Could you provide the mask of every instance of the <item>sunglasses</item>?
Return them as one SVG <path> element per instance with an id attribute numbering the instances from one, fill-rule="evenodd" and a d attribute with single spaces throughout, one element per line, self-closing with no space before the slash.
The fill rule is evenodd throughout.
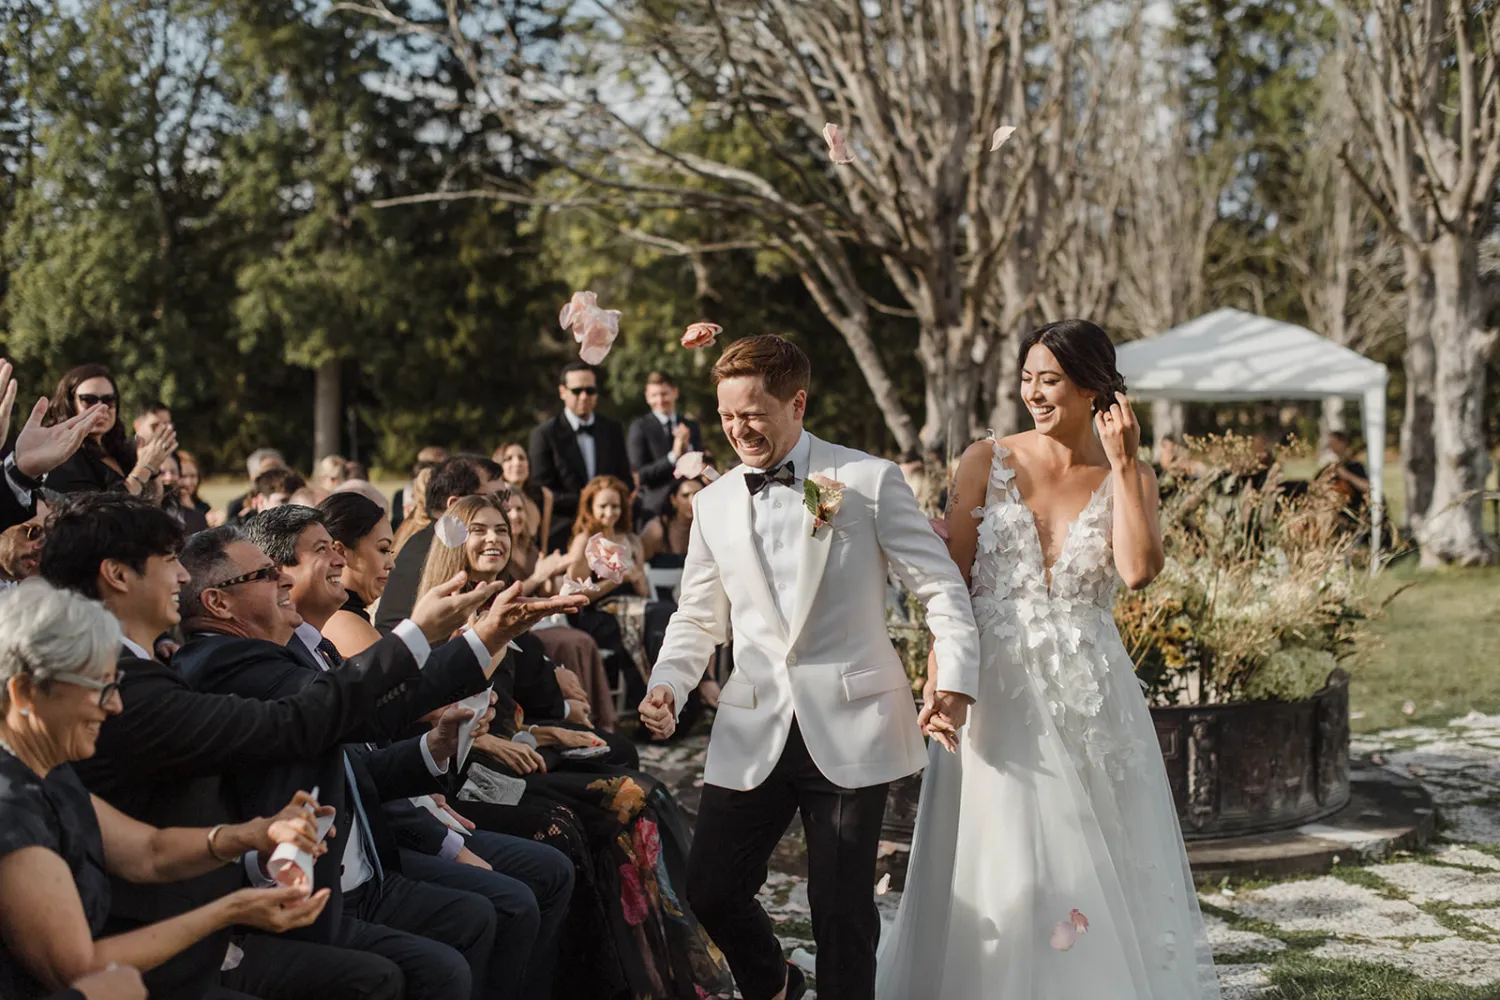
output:
<path id="1" fill-rule="evenodd" d="M 34 541 L 43 536 L 45 532 L 44 525 L 33 523 L 26 523 L 20 526 L 22 535 L 26 541 Z"/>
<path id="2" fill-rule="evenodd" d="M 75 673 L 55 673 L 48 679 L 99 691 L 98 704 L 101 708 L 106 707 L 110 700 L 119 693 L 121 685 L 125 677 L 125 672 L 117 670 L 115 680 L 107 682 Z"/>
<path id="3" fill-rule="evenodd" d="M 229 579 L 205 589 L 223 589 L 246 583 L 278 579 L 281 571 L 279 566 L 271 565 Z"/>
<path id="4" fill-rule="evenodd" d="M 76 399 L 87 407 L 91 407 L 97 405 L 102 404 L 113 407 L 118 403 L 119 398 L 118 394 L 113 393 L 102 395 L 80 393 L 76 395 Z"/>
<path id="5" fill-rule="evenodd" d="M 583 386 L 579 387 L 563 386 L 572 394 L 578 396 L 597 395 L 600 391 L 598 387 L 594 386 Z"/>

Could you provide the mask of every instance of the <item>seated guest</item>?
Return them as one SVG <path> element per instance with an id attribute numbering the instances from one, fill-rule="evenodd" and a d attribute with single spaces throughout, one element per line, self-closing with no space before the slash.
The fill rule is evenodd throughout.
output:
<path id="1" fill-rule="evenodd" d="M 43 481 L 47 489 L 56 493 L 121 490 L 138 495 L 150 489 L 152 480 L 159 474 L 162 460 L 176 448 L 176 436 L 169 423 L 160 426 L 152 437 L 140 441 L 138 446 L 127 439 L 125 425 L 119 416 L 120 395 L 112 374 L 104 365 L 90 364 L 73 368 L 60 379 L 43 422 L 50 426 L 63 424 L 99 405 L 106 407 L 111 418 L 102 428 L 96 426 L 72 457 L 47 473 Z"/>
<path id="2" fill-rule="evenodd" d="M 394 528 L 399 530 L 405 518 L 410 516 L 414 507 L 421 507 L 417 501 L 423 496 L 421 489 L 413 490 L 413 484 L 410 480 L 407 485 L 396 491 L 392 498 L 391 507 Z M 422 469 L 434 467 L 449 458 L 447 450 L 439 446 L 424 446 L 419 451 L 411 473 L 413 481 Z"/>
<path id="3" fill-rule="evenodd" d="M 592 635 L 602 650 L 613 651 L 606 666 L 613 677 L 626 679 L 626 704 L 638 704 L 637 694 L 645 695 L 645 679 L 649 666 L 645 648 L 647 587 L 644 554 L 640 537 L 632 532 L 628 489 L 621 480 L 606 476 L 593 480 L 582 491 L 569 552 L 568 576 L 576 580 L 587 580 L 591 574 L 586 550 L 589 539 L 597 533 L 629 550 L 630 566 L 621 585 L 602 581 L 591 595 L 591 606 L 576 617 L 577 626 Z"/>
<path id="4" fill-rule="evenodd" d="M 356 493 L 368 499 L 381 508 L 383 512 L 389 513 L 391 506 L 390 502 L 376 486 L 364 478 L 350 478 L 342 483 L 332 491 L 330 495 L 345 493 Z"/>
<path id="5" fill-rule="evenodd" d="M 572 866 L 563 854 L 546 845 L 490 832 L 476 832 L 466 839 L 436 819 L 437 806 L 428 799 L 424 808 L 404 799 L 382 807 L 400 842 L 401 873 L 411 878 L 485 896 L 495 906 L 497 931 L 486 980 L 489 995 L 502 998 L 549 997 L 558 936 L 573 884 Z M 343 580 L 345 561 L 317 509 L 289 505 L 255 518 L 248 535 L 292 579 L 292 605 L 302 619 L 291 642 L 301 642 L 330 669 L 342 662 L 342 653 L 330 649 L 321 630 L 349 598 Z M 379 633 L 363 618 L 347 624 L 363 627 L 364 633 L 353 652 L 360 652 L 380 639 Z M 347 497 L 379 514 L 378 528 L 388 542 L 391 532 L 383 514 L 363 497 Z"/>
<path id="6" fill-rule="evenodd" d="M 180 485 L 181 481 L 181 468 L 178 455 L 168 455 L 163 461 L 159 481 L 162 491 L 161 506 L 183 526 L 186 534 L 192 534 L 208 528 L 206 514 L 184 500 Z"/>
<path id="7" fill-rule="evenodd" d="M 223 868 L 248 850 L 267 852 L 285 842 L 314 854 L 322 851 L 304 793 L 273 818 L 203 829 L 160 829 L 137 822 L 88 793 L 68 765 L 93 755 L 100 726 L 122 707 L 115 662 L 122 636 L 118 622 L 96 603 L 37 580 L 0 596 L 0 882 L 0 995 L 17 1000 L 40 997 L 114 961 L 149 971 L 208 935 L 237 924 L 278 932 L 311 924 L 330 899 L 326 889 L 305 898 L 306 887 L 241 889 L 170 919 L 130 932 L 101 938 L 110 905 L 110 876 L 140 883 L 173 882 Z"/>
<path id="8" fill-rule="evenodd" d="M 671 513 L 657 518 L 647 525 L 641 536 L 643 551 L 648 564 L 654 568 L 681 570 L 684 566 L 688 542 L 695 513 L 693 499 L 705 486 L 700 479 L 680 479 L 671 496 Z M 664 638 L 667 623 L 676 608 L 676 602 L 671 592 L 663 588 L 651 595 L 646 612 L 646 630 L 645 643 L 648 662 L 653 664 Z M 678 732 L 689 732 L 704 708 L 718 708 L 719 686 L 711 676 L 705 676 L 679 716 Z"/>
<path id="9" fill-rule="evenodd" d="M 559 682 L 568 688 L 568 697 L 575 705 L 568 716 L 572 721 L 592 724 L 605 731 L 613 731 L 617 714 L 615 703 L 598 645 L 589 634 L 571 626 L 554 621 L 540 624 L 534 633 L 549 657 L 571 676 L 559 675 Z M 570 561 L 565 552 L 539 557 L 526 509 L 513 491 L 506 501 L 506 512 L 512 538 L 512 556 L 502 576 L 508 581 L 521 583 L 523 594 L 542 594 L 554 592 L 554 578 L 560 577 Z"/>
<path id="10" fill-rule="evenodd" d="M 256 493 L 255 482 L 262 473 L 274 468 L 286 468 L 286 462 L 279 450 L 272 448 L 260 448 L 252 452 L 247 460 L 247 471 L 251 487 L 249 491 L 230 500 L 226 508 L 226 522 L 232 523 L 240 518 L 244 507 Z"/>
<path id="11" fill-rule="evenodd" d="M 195 456 L 186 450 L 179 449 L 176 455 L 179 471 L 178 488 L 180 505 L 184 508 L 190 508 L 207 519 L 212 508 L 207 502 L 202 500 L 199 494 L 201 483 L 201 468 Z"/>
<path id="12" fill-rule="evenodd" d="M 401 506 L 393 509 L 393 527 L 395 531 L 395 550 L 398 555 L 408 539 L 414 534 L 431 524 L 425 505 L 425 493 L 432 475 L 439 464 L 429 463 L 418 467 L 413 473 L 413 477 L 404 491 L 398 491 L 397 495 L 402 497 Z M 400 518 L 395 516 L 399 510 Z"/>
<path id="13" fill-rule="evenodd" d="M 305 480 L 293 470 L 278 466 L 269 469 L 256 477 L 253 490 L 240 510 L 239 516 L 242 521 L 261 511 L 272 509 L 289 503 L 293 495 L 306 487 Z"/>
<path id="14" fill-rule="evenodd" d="M 550 537 L 553 502 L 553 492 L 532 479 L 530 461 L 525 445 L 512 442 L 501 445 L 491 456 L 501 467 L 505 484 L 512 494 L 520 497 L 525 509 L 525 515 L 528 534 L 540 550 L 542 541 Z"/>
<path id="15" fill-rule="evenodd" d="M 287 498 L 287 505 L 315 507 L 329 495 L 329 491 L 311 486 L 303 486 Z"/>
<path id="16" fill-rule="evenodd" d="M 36 575 L 45 536 L 44 521 L 47 513 L 40 512 L 33 519 L 6 529 L 0 535 L 0 583 L 12 585 Z"/>
<path id="17" fill-rule="evenodd" d="M 604 763 L 611 751 L 600 749 L 601 737 L 560 722 L 532 727 L 523 733 L 514 711 L 497 713 L 490 732 L 476 739 L 463 778 L 468 779 L 454 807 L 482 827 L 552 844 L 572 857 L 578 878 L 559 960 L 556 997 L 647 997 L 657 999 L 732 996 L 730 977 L 717 953 L 708 946 L 674 882 L 686 859 L 688 829 L 667 788 L 646 774 Z M 508 561 L 509 537 L 503 499 L 473 495 L 457 502 L 450 511 L 469 529 L 465 544 L 451 549 L 436 543 L 429 557 L 423 585 L 430 584 L 453 568 L 461 568 L 471 585 L 482 586 L 497 578 Z M 502 707 L 515 703 L 519 676 L 544 677 L 544 672 L 519 662 L 538 650 L 531 644 L 531 654 L 509 650 L 496 677 Z M 518 803 L 506 789 L 517 778 L 526 784 Z M 575 754 L 605 754 L 603 758 L 576 758 Z"/>
<path id="18" fill-rule="evenodd" d="M 341 455 L 328 455 L 319 460 L 314 468 L 310 486 L 325 492 L 330 492 L 343 482 L 349 478 L 349 462 Z"/>
<path id="19" fill-rule="evenodd" d="M 251 768 L 293 764 L 328 752 L 347 739 L 376 739 L 403 731 L 412 719 L 485 682 L 485 673 L 471 654 L 466 665 L 425 653 L 427 643 L 448 637 L 480 602 L 481 596 L 441 596 L 418 605 L 411 622 L 332 673 L 320 675 L 294 697 L 268 702 L 191 691 L 178 671 L 154 659 L 149 651 L 157 636 L 179 625 L 178 591 L 190 579 L 177 560 L 184 539 L 180 525 L 159 508 L 122 494 L 88 494 L 69 498 L 53 518 L 39 568 L 47 581 L 102 602 L 121 624 L 122 710 L 101 727 L 96 755 L 74 766 L 87 788 L 136 820 L 159 826 L 228 824 L 244 818 L 232 811 L 228 774 Z M 239 940 L 245 959 L 220 977 L 230 936 L 221 931 L 146 976 L 157 1000 L 196 1000 L 218 984 L 248 995 L 279 996 L 291 986 L 315 995 L 350 1000 L 371 996 L 399 1000 L 404 986 L 397 966 L 377 956 L 256 935 Z M 242 885 L 243 875 L 225 868 L 196 879 L 159 886 L 139 886 L 115 880 L 107 933 L 122 933 L 182 914 Z M 283 648 L 265 660 L 268 669 L 290 657 Z M 258 585 L 248 580 L 226 585 L 232 590 Z"/>
<path id="20" fill-rule="evenodd" d="M 242 770 L 231 777 L 239 802 L 256 803 L 278 796 L 283 788 L 306 783 L 322 788 L 322 799 L 350 818 L 346 830 L 331 835 L 329 854 L 314 868 L 315 884 L 332 888 L 332 919 L 315 926 L 321 941 L 385 956 L 401 968 L 409 998 L 484 996 L 484 976 L 495 938 L 495 909 L 483 897 L 404 877 L 396 837 L 376 804 L 394 798 L 420 795 L 440 789 L 433 772 L 443 773 L 456 749 L 458 719 L 434 735 L 375 750 L 356 744 L 296 764 Z M 289 697 L 326 674 L 302 642 L 291 643 L 301 619 L 291 602 L 292 580 L 265 553 L 233 529 L 220 528 L 194 536 L 184 548 L 182 560 L 191 577 L 181 596 L 184 629 L 191 637 L 173 661 L 197 690 L 264 700 Z M 458 640 L 443 645 L 432 655 L 453 655 L 480 666 L 485 679 L 476 685 L 449 686 L 451 696 L 428 710 L 481 690 L 493 668 L 492 658 L 517 633 L 542 616 L 577 605 L 576 599 L 559 598 L 520 606 L 498 599 Z M 498 592 L 489 587 L 477 589 L 488 599 Z"/>
<path id="21" fill-rule="evenodd" d="M 416 598 L 424 564 L 434 531 L 433 525 L 459 498 L 473 494 L 496 492 L 504 487 L 500 469 L 492 462 L 479 456 L 459 455 L 447 460 L 434 470 L 424 493 L 424 508 L 428 524 L 408 536 L 405 543 L 398 539 L 396 563 L 376 612 L 375 625 L 385 632 L 408 613 Z"/>

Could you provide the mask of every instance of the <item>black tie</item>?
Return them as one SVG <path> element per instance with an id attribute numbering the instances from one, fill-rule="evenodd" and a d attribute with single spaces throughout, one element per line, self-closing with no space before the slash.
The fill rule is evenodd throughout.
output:
<path id="1" fill-rule="evenodd" d="M 325 638 L 320 638 L 317 645 L 318 650 L 322 653 L 332 667 L 336 668 L 342 665 L 343 658 L 333 643 L 329 640 Z"/>
<path id="2" fill-rule="evenodd" d="M 778 468 L 769 473 L 747 472 L 745 476 L 745 481 L 751 496 L 756 495 L 772 483 L 776 483 L 790 487 L 795 487 L 795 478 L 794 463 L 786 462 Z"/>
<path id="3" fill-rule="evenodd" d="M 594 433 L 594 426 L 591 422 L 590 424 L 580 424 L 575 430 L 575 434 L 580 435 L 586 434 L 592 436 Z"/>

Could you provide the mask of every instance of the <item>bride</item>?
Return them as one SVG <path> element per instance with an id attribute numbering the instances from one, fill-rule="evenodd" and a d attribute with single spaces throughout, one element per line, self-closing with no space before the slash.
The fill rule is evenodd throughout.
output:
<path id="1" fill-rule="evenodd" d="M 1151 717 L 1111 614 L 1118 583 L 1144 588 L 1163 567 L 1155 475 L 1137 460 L 1139 432 L 1105 331 L 1084 320 L 1064 320 L 1033 331 L 1021 344 L 1022 393 L 1036 430 L 970 446 L 961 460 L 947 516 L 950 551 L 968 579 L 982 644 L 980 694 L 955 755 L 931 744 L 904 898 L 881 947 L 877 996 L 882 1000 L 1083 1000 L 1215 1000 L 1220 994 Z"/>

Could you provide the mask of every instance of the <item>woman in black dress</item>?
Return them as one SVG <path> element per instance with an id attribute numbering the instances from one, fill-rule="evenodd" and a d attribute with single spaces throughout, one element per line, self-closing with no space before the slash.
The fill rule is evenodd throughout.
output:
<path id="1" fill-rule="evenodd" d="M 0 596 L 0 904 L 0 998 L 33 1000 L 113 963 L 151 970 L 206 936 L 233 924 L 278 932 L 312 924 L 328 900 L 327 889 L 303 899 L 308 885 L 241 890 L 181 915 L 122 934 L 99 938 L 111 905 L 110 875 L 134 882 L 171 882 L 194 877 L 221 867 L 247 851 L 273 852 L 279 843 L 292 843 L 309 852 L 322 853 L 304 792 L 276 817 L 206 829 L 157 829 L 131 819 L 87 792 L 68 764 L 92 756 L 101 723 L 121 710 L 116 662 L 122 644 L 119 623 L 96 602 L 33 580 Z"/>
<path id="2" fill-rule="evenodd" d="M 96 363 L 73 368 L 60 380 L 43 421 L 44 427 L 60 424 L 97 406 L 107 407 L 112 417 L 105 429 L 88 437 L 74 455 L 46 475 L 42 481 L 46 489 L 54 493 L 97 492 L 123 489 L 136 496 L 151 495 L 153 479 L 159 475 L 163 460 L 177 448 L 176 435 L 170 424 L 164 424 L 152 438 L 136 445 L 127 439 L 125 425 L 119 416 L 120 398 L 116 383 L 108 368 Z"/>

